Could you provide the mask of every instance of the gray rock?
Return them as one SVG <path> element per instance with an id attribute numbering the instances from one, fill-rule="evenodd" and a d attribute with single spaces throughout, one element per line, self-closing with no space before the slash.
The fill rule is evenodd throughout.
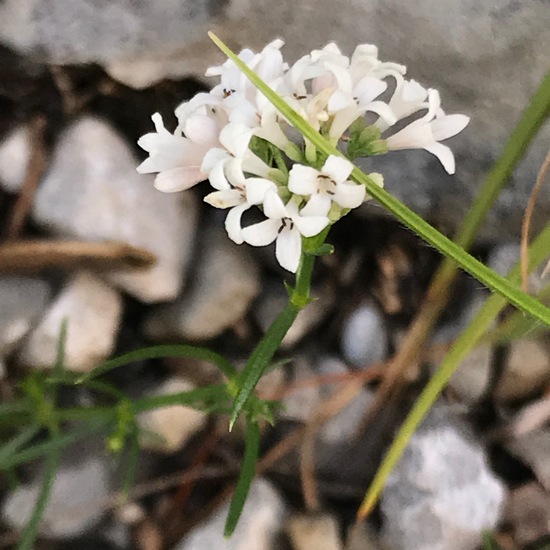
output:
<path id="1" fill-rule="evenodd" d="M 291 517 L 287 524 L 287 530 L 294 550 L 342 550 L 343 546 L 339 530 L 338 521 L 334 516 L 327 514 L 305 515 L 296 515 Z"/>
<path id="2" fill-rule="evenodd" d="M 507 515 L 507 519 L 513 528 L 515 541 L 522 546 L 534 543 L 540 538 L 546 535 L 550 534 L 550 494 L 543 489 L 539 484 L 532 482 L 512 491 L 509 500 Z"/>
<path id="3" fill-rule="evenodd" d="M 122 312 L 122 299 L 118 292 L 89 272 L 79 272 L 71 278 L 27 339 L 18 356 L 18 361 L 28 367 L 54 367 L 58 348 L 62 323 L 67 319 L 67 337 L 64 352 L 64 365 L 67 369 L 75 371 L 86 371 L 94 367 L 113 352 L 120 319 Z"/>
<path id="4" fill-rule="evenodd" d="M 145 302 L 155 302 L 175 298 L 181 290 L 194 236 L 197 215 L 195 198 L 192 193 L 172 194 L 160 193 L 153 188 L 153 177 L 140 175 L 136 171 L 137 161 L 126 143 L 108 124 L 100 120 L 88 117 L 79 120 L 67 129 L 57 146 L 50 168 L 37 193 L 33 207 L 33 217 L 44 228 L 61 237 L 97 241 L 120 241 L 150 250 L 157 256 L 157 264 L 145 270 L 111 272 L 108 278 L 118 286 Z"/>
<path id="5" fill-rule="evenodd" d="M 223 57 L 205 35 L 206 28 L 213 28 L 234 48 L 249 46 L 257 49 L 280 34 L 287 38 L 286 57 L 291 61 L 330 40 L 336 40 L 346 52 L 365 40 L 379 45 L 382 58 L 407 64 L 410 77 L 441 90 L 444 108 L 449 112 L 465 112 L 473 119 L 463 136 L 450 142 L 458 157 L 457 177 L 448 177 L 429 154 L 420 152 L 390 155 L 368 166 L 384 164 L 386 187 L 421 214 L 450 229 L 457 226 L 475 195 L 482 180 L 548 67 L 547 52 L 550 46 L 550 6 L 544 1 L 530 2 L 479 0 L 450 1 L 422 0 L 413 4 L 395 0 L 370 0 L 349 2 L 335 13 L 332 0 L 282 1 L 275 6 L 267 0 L 200 1 L 160 0 L 153 5 L 127 0 L 112 5 L 90 0 L 4 0 L 0 5 L 0 39 L 22 52 L 30 52 L 53 63 L 100 62 L 115 76 L 135 86 L 142 86 L 166 76 L 202 74 L 207 66 L 218 63 Z M 526 199 L 547 149 L 550 129 L 545 128 L 531 149 L 528 157 L 489 215 L 482 234 L 495 238 L 518 236 Z M 547 220 L 550 209 L 550 188 L 546 185 L 537 204 L 536 225 L 540 226 Z"/>
<path id="6" fill-rule="evenodd" d="M 38 278 L 10 277 L 1 277 L 0 282 L 0 357 L 10 353 L 33 326 L 45 308 L 50 295 L 50 287 L 46 282 Z"/>
<path id="7" fill-rule="evenodd" d="M 223 535 L 224 526 L 229 507 L 228 503 L 220 508 L 202 524 L 195 528 L 176 546 L 174 550 L 271 550 L 276 536 L 281 532 L 285 515 L 284 504 L 281 498 L 270 483 L 262 479 L 258 479 L 253 482 L 239 523 L 231 538 L 225 539 Z"/>
<path id="8" fill-rule="evenodd" d="M 296 319 L 281 343 L 281 349 L 290 349 L 324 320 L 333 308 L 335 299 L 334 291 L 327 287 L 313 287 L 310 294 L 314 300 L 299 312 Z M 258 301 L 254 311 L 255 316 L 260 326 L 265 332 L 270 326 L 288 302 L 288 292 L 280 281 L 276 284 L 267 285 Z"/>
<path id="9" fill-rule="evenodd" d="M 30 140 L 27 126 L 20 126 L 11 132 L 0 144 L 0 187 L 11 193 L 17 193 L 25 177 L 28 163 L 30 158 Z"/>
<path id="10" fill-rule="evenodd" d="M 538 479 L 548 492 L 550 489 L 550 429 L 545 429 L 531 432 L 511 441 L 506 445 L 508 450 L 528 464 L 533 470 Z"/>
<path id="11" fill-rule="evenodd" d="M 381 505 L 384 518 L 384 536 L 394 550 L 414 548 L 420 550 L 465 550 L 477 548 L 481 542 L 483 531 L 494 529 L 498 523 L 505 496 L 505 488 L 489 469 L 482 447 L 469 436 L 449 407 L 436 406 L 412 438 L 403 457 L 390 477 L 382 496 Z"/>
<path id="12" fill-rule="evenodd" d="M 344 322 L 341 337 L 341 347 L 344 358 L 355 366 L 366 367 L 373 363 L 384 361 L 387 357 L 388 349 L 388 338 L 383 317 L 374 304 L 367 302 L 359 305 L 348 317 Z"/>
<path id="13" fill-rule="evenodd" d="M 138 420 L 140 428 L 144 431 L 140 440 L 141 447 L 167 453 L 175 452 L 184 446 L 186 442 L 206 424 L 207 416 L 204 412 L 188 407 L 177 405 L 159 408 L 140 414 Z M 191 384 L 180 378 L 173 378 L 164 382 L 160 387 L 156 388 L 153 394 L 157 396 L 189 391 L 196 388 Z"/>
<path id="14" fill-rule="evenodd" d="M 500 275 L 506 277 L 508 273 L 520 259 L 520 244 L 516 242 L 510 242 L 499 244 L 492 248 L 488 256 L 486 265 Z M 538 292 L 543 289 L 544 283 L 541 279 L 542 268 L 534 271 L 529 278 L 531 292 Z"/>
<path id="15" fill-rule="evenodd" d="M 44 536 L 66 538 L 77 536 L 99 522 L 107 508 L 109 493 L 109 475 L 107 463 L 102 457 L 92 455 L 86 457 L 84 461 L 77 464 L 64 464 L 58 469 L 39 529 L 39 533 Z M 37 478 L 30 484 L 19 487 L 4 500 L 2 512 L 3 518 L 13 529 L 21 530 L 29 520 L 41 488 L 41 479 Z"/>
<path id="16" fill-rule="evenodd" d="M 260 277 L 259 270 L 249 250 L 245 247 L 237 246 L 229 240 L 226 233 L 218 229 L 211 229 L 205 236 L 202 255 L 197 259 L 198 263 L 193 283 L 183 297 L 171 304 L 155 308 L 145 323 L 145 332 L 151 339 L 162 340 L 168 338 L 182 338 L 192 340 L 203 340 L 215 337 L 242 319 L 260 289 Z"/>

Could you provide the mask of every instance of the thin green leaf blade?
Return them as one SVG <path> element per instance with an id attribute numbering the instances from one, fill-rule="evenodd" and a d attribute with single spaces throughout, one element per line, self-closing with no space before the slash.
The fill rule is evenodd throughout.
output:
<path id="1" fill-rule="evenodd" d="M 180 345 L 163 345 L 146 347 L 125 354 L 107 361 L 80 378 L 78 382 L 82 383 L 102 375 L 118 367 L 123 366 L 138 361 L 169 357 L 180 357 L 196 359 L 207 361 L 216 365 L 227 378 L 231 379 L 237 375 L 236 371 L 231 363 L 221 355 L 206 348 L 185 344 Z"/>
<path id="2" fill-rule="evenodd" d="M 245 444 L 245 453 L 238 482 L 230 504 L 229 511 L 224 530 L 224 536 L 229 537 L 233 534 L 242 512 L 254 477 L 259 454 L 260 440 L 260 429 L 258 423 L 252 419 L 248 419 Z"/>

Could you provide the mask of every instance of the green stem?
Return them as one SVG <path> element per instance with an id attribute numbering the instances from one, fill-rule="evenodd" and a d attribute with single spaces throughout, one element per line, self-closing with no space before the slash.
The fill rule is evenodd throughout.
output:
<path id="1" fill-rule="evenodd" d="M 258 382 L 268 367 L 275 353 L 279 348 L 283 339 L 295 320 L 299 312 L 308 303 L 312 273 L 315 257 L 303 250 L 299 267 L 296 276 L 296 284 L 289 301 L 266 332 L 250 356 L 243 371 L 238 379 L 238 387 L 230 419 L 229 429 L 232 430 L 235 422 Z M 328 231 L 320 235 L 323 240 Z"/>
<path id="2" fill-rule="evenodd" d="M 31 550 L 34 546 L 34 542 L 38 534 L 38 530 L 39 524 L 43 516 L 55 479 L 56 474 L 61 458 L 62 448 L 51 448 L 48 453 L 43 476 L 43 480 L 39 495 L 37 500 L 30 520 L 27 524 L 22 534 L 18 544 L 15 550 Z M 58 436 L 59 431 L 57 427 L 50 428 L 50 436 L 54 438 Z"/>

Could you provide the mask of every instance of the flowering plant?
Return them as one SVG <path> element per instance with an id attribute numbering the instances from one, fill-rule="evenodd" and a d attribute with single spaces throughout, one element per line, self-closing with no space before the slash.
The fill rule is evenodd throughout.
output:
<path id="1" fill-rule="evenodd" d="M 173 134 L 167 131 L 159 114 L 153 115 L 156 131 L 140 138 L 139 143 L 150 155 L 137 169 L 143 173 L 157 172 L 155 187 L 166 192 L 185 190 L 206 179 L 214 189 L 204 200 L 216 208 L 229 209 L 225 224 L 229 237 L 238 244 L 265 245 L 275 242 L 275 256 L 282 267 L 296 275 L 295 286 L 288 286 L 289 300 L 254 350 L 240 374 L 223 358 L 212 359 L 229 378 L 224 390 L 232 401 L 230 430 L 241 412 L 247 417 L 247 429 L 244 460 L 226 524 L 226 535 L 234 530 L 255 472 L 260 440 L 259 419 L 272 420 L 272 404 L 255 397 L 254 390 L 300 310 L 310 302 L 309 289 L 315 257 L 333 251 L 325 241 L 331 226 L 353 209 L 373 197 L 413 231 L 496 293 L 494 301 L 481 311 L 474 327 L 453 349 L 407 419 L 374 480 L 359 513 L 362 517 L 370 510 L 387 476 L 401 455 L 407 441 L 455 369 L 507 301 L 550 326 L 550 310 L 515 286 L 514 280 L 505 280 L 464 251 L 483 216 L 476 213 L 456 245 L 384 190 L 382 174 L 364 174 L 351 161 L 402 149 L 422 149 L 436 156 L 449 174 L 455 173 L 454 153 L 442 142 L 463 130 L 470 120 L 463 114 L 444 114 L 437 91 L 405 78 L 406 68 L 396 63 L 379 61 L 377 47 L 365 44 L 357 47 L 349 59 L 333 42 L 306 55 L 290 66 L 281 55 L 282 40 L 275 40 L 257 54 L 245 49 L 237 56 L 211 33 L 212 40 L 230 58 L 222 65 L 208 69 L 206 75 L 219 77 L 219 83 L 208 93 L 200 93 L 175 109 L 178 124 Z M 436 278 L 438 292 L 449 285 L 454 273 L 453 264 L 446 263 Z M 482 192 L 488 197 L 495 196 L 505 180 L 501 177 L 488 180 Z M 243 224 L 243 214 L 254 207 L 266 218 L 250 225 Z M 546 238 L 543 234 L 533 246 L 533 262 L 538 261 Z M 504 155 L 504 165 L 512 162 Z"/>
<path id="2" fill-rule="evenodd" d="M 451 150 L 440 142 L 460 132 L 468 123 L 468 117 L 460 114 L 446 115 L 440 106 L 439 93 L 405 77 L 406 67 L 395 63 L 379 61 L 376 46 L 360 44 L 349 59 L 333 42 L 304 56 L 292 65 L 285 63 L 281 54 L 282 40 L 275 40 L 257 54 L 246 48 L 238 57 L 323 137 L 342 152 L 343 156 L 327 155 L 295 130 L 290 122 L 245 76 L 231 59 L 222 65 L 208 69 L 205 75 L 219 77 L 219 83 L 208 93 L 200 93 L 176 109 L 177 129 L 171 134 L 165 127 L 160 114 L 153 115 L 156 132 L 143 136 L 138 143 L 150 155 L 137 169 L 143 173 L 158 172 L 155 182 L 156 189 L 168 192 L 186 190 L 206 178 L 215 190 L 203 199 L 216 208 L 229 209 L 225 224 L 229 237 L 238 244 L 245 242 L 254 246 L 264 246 L 276 241 L 276 257 L 282 267 L 294 273 L 298 270 L 302 249 L 302 238 L 314 237 L 369 198 L 364 185 L 349 180 L 353 167 L 351 160 L 399 149 L 424 149 L 437 157 L 449 173 L 454 173 L 455 163 Z M 260 208 L 266 220 L 243 228 L 242 215 L 252 207 Z M 374 173 L 369 177 L 382 187 L 382 175 Z M 404 119 L 410 122 L 397 132 L 394 127 Z M 392 86 L 394 90 L 382 99 Z"/>

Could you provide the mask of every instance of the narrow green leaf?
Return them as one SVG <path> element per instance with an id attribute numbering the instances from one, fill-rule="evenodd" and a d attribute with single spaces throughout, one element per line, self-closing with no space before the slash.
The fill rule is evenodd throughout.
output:
<path id="1" fill-rule="evenodd" d="M 60 450 L 67 446 L 80 440 L 88 438 L 93 434 L 102 431 L 109 423 L 112 419 L 112 414 L 108 417 L 105 416 L 91 420 L 80 427 L 64 435 L 59 434 L 43 443 L 34 445 L 31 447 L 24 449 L 5 458 L 0 465 L 0 470 L 10 470 L 16 466 L 42 457 L 48 455 L 53 451 Z"/>
<path id="2" fill-rule="evenodd" d="M 247 362 L 240 378 L 239 390 L 235 398 L 230 420 L 229 429 L 232 429 L 242 409 L 258 382 L 269 365 L 282 340 L 293 323 L 300 309 L 292 303 L 288 303 L 268 330 L 262 340 L 252 353 Z"/>
<path id="3" fill-rule="evenodd" d="M 233 533 L 239 520 L 247 498 L 251 484 L 255 475 L 256 464 L 258 460 L 260 443 L 260 430 L 259 426 L 254 420 L 248 419 L 245 444 L 245 452 L 238 482 L 230 504 L 229 511 L 224 530 L 224 537 L 230 537 Z"/>
<path id="4" fill-rule="evenodd" d="M 511 303 L 523 311 L 535 317 L 550 327 L 550 309 L 512 285 L 507 281 L 493 272 L 442 234 L 382 188 L 377 185 L 375 181 L 356 167 L 352 173 L 352 179 L 366 187 L 368 193 L 403 223 L 440 252 L 453 260 L 463 269 L 472 275 L 491 290 L 503 296 Z M 294 126 L 301 132 L 303 136 L 319 150 L 328 155 L 344 156 L 337 148 L 329 143 L 304 119 L 297 113 L 250 69 L 217 37 L 212 33 L 208 33 L 211 39 L 237 66 L 279 111 Z M 545 84 L 550 85 L 550 72 L 545 79 Z"/>
<path id="5" fill-rule="evenodd" d="M 237 375 L 236 371 L 230 362 L 222 356 L 206 348 L 189 345 L 162 345 L 148 347 L 136 350 L 105 362 L 85 375 L 77 381 L 81 383 L 102 375 L 118 367 L 138 361 L 152 359 L 170 357 L 181 357 L 197 359 L 207 361 L 216 365 L 227 378 L 231 379 Z"/>
<path id="6" fill-rule="evenodd" d="M 39 495 L 32 513 L 32 515 L 23 532 L 15 550 L 32 550 L 38 533 L 38 528 L 46 507 L 55 479 L 61 456 L 61 448 L 53 447 L 49 450 L 43 475 L 43 480 Z M 56 434 L 52 432 L 52 437 Z"/>
<path id="7" fill-rule="evenodd" d="M 0 448 L 0 469 L 2 469 L 2 464 L 11 456 L 17 452 L 35 437 L 36 437 L 42 428 L 40 425 L 34 425 L 28 427 L 15 436 L 9 441 L 3 444 Z"/>

